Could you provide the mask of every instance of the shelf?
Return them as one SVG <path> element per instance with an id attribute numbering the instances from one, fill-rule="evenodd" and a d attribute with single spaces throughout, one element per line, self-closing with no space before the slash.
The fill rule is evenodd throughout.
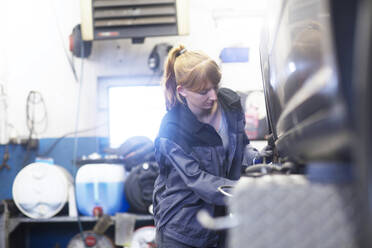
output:
<path id="1" fill-rule="evenodd" d="M 78 217 L 62 216 L 54 216 L 56 217 L 48 218 L 42 218 L 34 219 L 26 217 L 16 217 L 10 218 L 10 221 L 14 221 L 20 223 L 42 223 L 47 222 L 45 223 L 54 222 L 74 222 L 78 221 Z M 142 215 L 138 214 L 126 213 L 127 214 L 134 217 L 136 221 L 141 220 L 151 220 L 153 219 L 152 215 Z M 80 216 L 80 221 L 85 222 L 95 222 L 100 218 L 88 216 Z M 115 221 L 116 216 L 110 216 L 113 221 Z"/>
<path id="2" fill-rule="evenodd" d="M 57 216 L 50 218 L 44 218 L 34 219 L 24 216 L 10 217 L 9 213 L 10 212 L 6 211 L 0 215 L 0 248 L 9 248 L 9 236 L 18 226 L 22 224 L 41 223 L 73 223 L 78 221 L 78 217 L 62 216 Z M 120 230 L 133 230 L 134 226 L 137 221 L 153 221 L 153 215 L 147 215 L 128 213 L 118 213 L 114 216 L 110 216 L 112 223 L 108 225 L 114 225 L 116 229 L 120 228 Z M 84 223 L 93 223 L 97 222 L 100 218 L 88 216 L 80 216 L 79 220 Z"/>

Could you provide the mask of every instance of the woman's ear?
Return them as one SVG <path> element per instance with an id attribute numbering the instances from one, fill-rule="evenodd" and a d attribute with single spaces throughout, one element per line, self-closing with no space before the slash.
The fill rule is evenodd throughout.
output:
<path id="1" fill-rule="evenodd" d="M 184 97 L 186 97 L 187 93 L 186 95 L 186 91 L 182 86 L 178 85 L 176 89 L 178 94 Z"/>

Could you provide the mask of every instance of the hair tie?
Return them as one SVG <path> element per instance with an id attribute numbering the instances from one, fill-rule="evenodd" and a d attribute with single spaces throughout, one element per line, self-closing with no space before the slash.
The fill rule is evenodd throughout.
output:
<path id="1" fill-rule="evenodd" d="M 183 49 L 177 52 L 176 54 L 176 58 L 186 52 L 187 50 L 188 49 L 184 48 Z"/>

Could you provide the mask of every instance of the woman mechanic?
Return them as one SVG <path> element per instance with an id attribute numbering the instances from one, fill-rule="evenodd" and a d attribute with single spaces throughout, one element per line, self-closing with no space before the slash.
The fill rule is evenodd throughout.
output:
<path id="1" fill-rule="evenodd" d="M 211 247 L 224 247 L 224 236 L 214 231 L 202 227 L 195 217 L 200 209 L 207 210 L 211 216 L 224 215 L 225 197 L 216 189 L 220 186 L 234 185 L 241 175 L 243 157 L 248 156 L 245 161 L 250 161 L 261 153 L 249 146 L 249 141 L 244 131 L 245 119 L 239 96 L 231 90 L 218 87 L 221 77 L 220 70 L 216 62 L 202 52 L 186 50 L 182 45 L 172 49 L 169 53 L 165 64 L 164 77 L 166 103 L 168 112 L 163 119 L 158 136 L 155 141 L 155 156 L 160 168 L 160 174 L 156 180 L 153 198 L 154 216 L 156 227 L 156 240 L 158 248 Z"/>

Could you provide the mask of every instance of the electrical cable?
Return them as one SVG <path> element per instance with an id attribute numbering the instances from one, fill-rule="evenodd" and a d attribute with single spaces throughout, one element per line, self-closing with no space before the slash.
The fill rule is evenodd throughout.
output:
<path id="1" fill-rule="evenodd" d="M 49 154 L 53 151 L 60 141 L 61 141 L 65 138 L 71 135 L 74 135 L 75 133 L 75 131 L 73 131 L 65 134 L 57 139 L 43 154 L 39 154 L 38 156 L 41 157 L 45 157 L 49 156 Z M 81 130 L 77 131 L 77 133 L 82 133 L 91 131 L 95 130 L 99 128 L 107 125 L 107 121 L 106 123 L 101 124 L 94 127 Z"/>
<path id="2" fill-rule="evenodd" d="M 51 3 L 55 18 L 57 29 L 60 39 L 62 43 L 62 47 L 65 55 L 67 59 L 71 69 L 73 73 L 74 78 L 76 82 L 80 82 L 79 81 L 76 70 L 74 64 L 73 56 L 71 53 L 71 57 L 69 56 L 70 54 L 67 49 L 65 45 L 64 46 L 62 31 L 61 33 L 61 28 L 57 13 L 54 3 L 54 1 L 50 1 Z"/>
<path id="3" fill-rule="evenodd" d="M 80 107 L 80 103 L 82 91 L 83 78 L 84 70 L 84 59 L 82 55 L 81 57 L 81 63 L 80 74 L 79 87 L 77 97 L 77 104 L 75 122 L 74 143 L 73 150 L 72 165 L 72 169 L 74 181 L 74 185 L 76 185 L 76 172 L 77 148 L 78 150 L 77 143 L 78 139 L 77 134 L 79 132 L 77 132 L 79 125 Z M 78 226 L 84 247 L 87 248 L 85 241 L 85 237 L 79 212 L 77 210 L 77 220 Z M 81 54 L 84 54 L 84 51 L 83 40 L 81 40 Z M 74 191 L 75 197 L 75 204 L 77 207 L 77 199 L 76 190 Z"/>
<path id="4" fill-rule="evenodd" d="M 26 118 L 27 126 L 31 134 L 40 134 L 45 132 L 47 128 L 47 117 L 46 105 L 44 100 L 40 92 L 34 91 L 30 91 L 27 98 L 26 109 Z M 36 105 L 39 105 L 37 104 L 42 104 L 42 116 L 40 120 L 36 120 L 35 113 Z M 42 130 L 37 132 L 36 129 L 35 124 L 41 124 L 44 122 L 43 128 Z"/>
<path id="5" fill-rule="evenodd" d="M 73 155 L 72 170 L 74 178 L 74 185 L 76 185 L 75 177 L 76 171 L 76 167 L 77 145 L 77 140 L 78 128 L 80 108 L 80 102 L 82 87 L 83 79 L 84 59 L 82 55 L 81 58 L 80 79 L 78 76 L 74 64 L 74 58 L 71 53 L 71 58 L 63 42 L 63 38 L 59 23 L 58 17 L 56 11 L 53 0 L 51 2 L 52 6 L 56 19 L 55 18 L 57 28 L 62 44 L 63 49 L 71 69 L 75 80 L 79 85 L 79 89 L 77 97 L 77 107 L 76 116 L 75 131 L 73 132 L 74 136 L 74 144 Z M 77 210 L 77 221 L 79 230 L 83 243 L 84 247 L 87 248 L 85 241 L 85 237 L 79 213 Z M 57 140 L 47 152 L 47 154 L 52 151 L 59 141 L 60 141 L 67 136 L 71 134 L 69 133 L 64 135 L 61 139 Z M 84 52 L 83 40 L 81 40 L 81 53 L 83 56 Z M 76 191 L 74 191 L 75 197 L 75 201 L 77 200 Z M 77 205 L 76 201 L 74 205 Z"/>
<path id="6" fill-rule="evenodd" d="M 28 140 L 26 146 L 26 151 L 24 159 L 22 164 L 25 165 L 30 158 L 31 154 L 30 155 L 30 151 L 32 147 L 32 140 L 33 136 L 42 133 L 46 131 L 47 127 L 47 114 L 45 102 L 40 92 L 34 91 L 30 91 L 27 97 L 26 106 L 26 121 L 27 127 L 29 131 L 29 135 Z M 36 120 L 36 106 L 42 104 L 42 116 L 40 120 Z M 36 128 L 36 124 L 40 124 L 43 125 L 43 129 L 37 133 Z"/>

